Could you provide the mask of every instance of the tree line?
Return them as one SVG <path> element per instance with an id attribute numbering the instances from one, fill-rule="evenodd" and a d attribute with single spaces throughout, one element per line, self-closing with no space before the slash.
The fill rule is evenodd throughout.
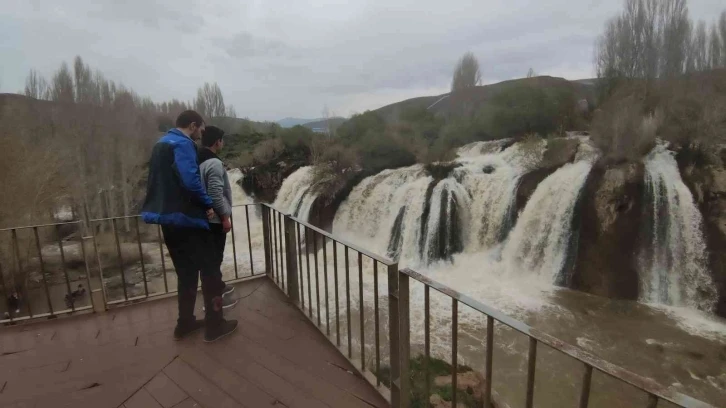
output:
<path id="1" fill-rule="evenodd" d="M 610 79 L 621 78 L 640 78 L 647 79 L 676 77 L 684 74 L 709 70 L 726 66 L 726 11 L 722 12 L 719 18 L 709 25 L 704 21 L 694 22 L 689 16 L 687 0 L 626 0 L 623 12 L 608 22 L 603 33 L 597 41 L 595 52 L 595 67 L 598 78 Z"/>
<path id="2" fill-rule="evenodd" d="M 690 18 L 687 0 L 625 0 L 623 11 L 608 21 L 602 34 L 596 41 L 594 65 L 597 74 L 600 100 L 599 107 L 592 124 L 593 138 L 610 161 L 635 161 L 651 150 L 657 139 L 667 140 L 678 146 L 706 150 L 708 145 L 723 142 L 726 129 L 722 119 L 726 103 L 726 96 L 723 92 L 726 81 L 726 19 L 726 10 L 709 25 L 704 21 L 695 22 Z"/>
<path id="3" fill-rule="evenodd" d="M 77 217 L 94 217 L 127 215 L 137 212 L 145 180 L 146 164 L 151 148 L 161 133 L 172 127 L 177 115 L 187 109 L 196 109 L 206 118 L 235 115 L 234 107 L 225 105 L 220 85 L 207 83 L 200 87 L 195 98 L 189 102 L 174 99 L 159 103 L 105 77 L 101 71 L 93 69 L 78 55 L 70 66 L 64 61 L 48 80 L 36 70 L 29 71 L 23 92 L 27 99 L 5 94 L 0 104 L 0 117 L 15 125 L 0 134 L 0 139 L 7 148 L 0 151 L 0 160 L 8 170 L 2 173 L 3 185 L 12 188 L 13 194 L 4 194 L 0 201 L 0 223 L 6 226 L 28 224 L 46 220 L 61 206 L 70 206 Z"/>

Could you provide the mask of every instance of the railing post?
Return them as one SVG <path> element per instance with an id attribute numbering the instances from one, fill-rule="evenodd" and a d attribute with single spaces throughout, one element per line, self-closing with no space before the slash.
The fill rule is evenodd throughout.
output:
<path id="1" fill-rule="evenodd" d="M 400 360 L 401 408 L 408 408 L 410 405 L 410 373 L 409 369 L 410 361 L 410 292 L 409 285 L 410 279 L 408 275 L 404 274 L 398 271 L 399 283 L 399 340 Z"/>
<path id="2" fill-rule="evenodd" d="M 270 243 L 271 232 L 270 219 L 270 208 L 265 205 L 266 204 L 261 204 L 262 215 L 263 237 L 264 244 L 265 264 L 265 270 L 272 280 L 273 279 L 272 254 Z"/>
<path id="3" fill-rule="evenodd" d="M 295 223 L 289 215 L 284 215 L 284 231 L 286 255 L 285 257 L 286 265 L 287 291 L 288 296 L 294 303 L 299 304 L 299 286 L 298 277 L 296 230 Z"/>
<path id="4" fill-rule="evenodd" d="M 408 304 L 408 280 L 403 278 L 403 293 L 399 285 L 399 273 L 397 264 L 388 265 L 389 334 L 390 349 L 391 383 L 390 387 L 391 393 L 391 403 L 393 408 L 408 408 L 410 399 L 408 379 L 409 351 L 408 339 L 409 335 Z"/>

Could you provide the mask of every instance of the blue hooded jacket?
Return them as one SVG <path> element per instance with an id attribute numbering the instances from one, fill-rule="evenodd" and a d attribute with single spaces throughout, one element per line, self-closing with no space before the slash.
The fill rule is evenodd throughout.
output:
<path id="1" fill-rule="evenodd" d="M 212 200 L 207 194 L 202 183 L 197 158 L 197 149 L 193 141 L 178 129 L 172 129 L 157 142 L 153 149 L 149 165 L 149 171 L 147 185 L 147 192 L 141 215 L 145 223 L 205 229 L 210 229 L 206 214 L 206 210 L 212 207 Z"/>

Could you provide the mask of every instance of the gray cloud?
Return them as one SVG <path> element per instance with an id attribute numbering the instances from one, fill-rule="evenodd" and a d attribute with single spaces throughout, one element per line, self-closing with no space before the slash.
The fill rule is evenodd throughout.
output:
<path id="1" fill-rule="evenodd" d="M 538 73 L 575 79 L 592 76 L 593 43 L 607 19 L 619 11 L 621 1 L 515 0 L 504 1 L 432 0 L 371 0 L 342 4 L 329 0 L 300 1 L 282 0 L 274 2 L 227 0 L 98 0 L 91 2 L 84 0 L 6 0 L 0 12 L 0 54 L 3 64 L 0 81 L 3 91 L 21 90 L 28 70 L 34 67 L 49 76 L 62 60 L 70 61 L 77 53 L 107 76 L 155 99 L 191 99 L 199 85 L 206 81 L 217 81 L 223 89 L 226 101 L 235 105 L 238 114 L 252 118 L 272 120 L 287 116 L 319 116 L 325 104 L 335 113 L 346 115 L 406 98 L 447 92 L 454 63 L 465 51 L 472 51 L 479 58 L 485 83 L 522 77 L 531 66 Z M 711 20 L 723 7 L 721 0 L 690 0 L 691 16 Z"/>

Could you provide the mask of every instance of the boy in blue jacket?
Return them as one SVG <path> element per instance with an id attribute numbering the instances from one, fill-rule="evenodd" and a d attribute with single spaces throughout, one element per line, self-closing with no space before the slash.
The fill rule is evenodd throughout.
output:
<path id="1" fill-rule="evenodd" d="M 174 333 L 177 340 L 205 326 L 205 341 L 211 342 L 233 332 L 237 327 L 237 320 L 225 320 L 222 313 L 224 285 L 219 267 L 216 263 L 215 249 L 210 231 L 209 220 L 214 217 L 213 204 L 202 183 L 198 165 L 195 141 L 200 139 L 205 127 L 204 121 L 200 114 L 191 110 L 180 113 L 176 121 L 176 128 L 172 129 L 157 142 L 152 151 L 149 167 L 146 198 L 142 210 L 142 219 L 147 223 L 161 225 L 166 245 L 177 273 L 179 318 Z M 198 280 L 201 274 L 205 311 L 205 321 L 195 320 L 194 311 Z"/>

